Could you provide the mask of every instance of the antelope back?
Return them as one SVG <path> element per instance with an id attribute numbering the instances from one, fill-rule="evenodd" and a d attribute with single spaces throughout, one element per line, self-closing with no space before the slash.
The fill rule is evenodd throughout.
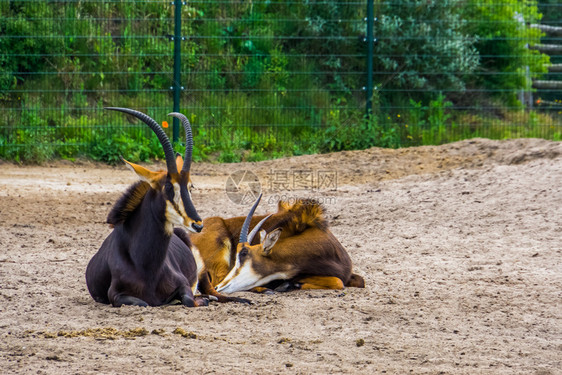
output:
<path id="1" fill-rule="evenodd" d="M 217 286 L 217 290 L 227 292 L 248 289 L 266 284 L 272 280 L 281 279 L 289 279 L 299 273 L 302 266 L 306 267 L 310 257 L 323 257 L 324 248 L 333 248 L 327 233 L 327 224 L 323 216 L 323 207 L 317 202 L 313 200 L 302 200 L 292 204 L 280 201 L 278 212 L 266 221 L 264 225 L 272 229 L 268 232 L 261 230 L 259 244 L 252 244 L 252 235 L 246 238 L 248 228 L 242 227 L 239 241 L 237 248 L 234 266 L 222 282 Z M 251 214 L 255 208 L 254 206 L 246 219 L 246 223 L 252 220 Z M 260 221 L 257 225 L 259 227 L 264 221 Z M 256 228 L 251 232 L 255 234 Z"/>

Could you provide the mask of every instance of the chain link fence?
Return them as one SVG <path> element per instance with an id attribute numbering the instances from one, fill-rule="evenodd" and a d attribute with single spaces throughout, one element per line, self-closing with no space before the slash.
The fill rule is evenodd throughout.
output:
<path id="1" fill-rule="evenodd" d="M 130 107 L 145 112 L 164 125 L 171 138 L 183 138 L 167 114 L 177 108 L 193 123 L 197 157 L 234 161 L 253 155 L 276 156 L 376 146 L 396 147 L 425 144 L 437 144 L 477 136 L 496 138 L 535 137 L 560 140 L 562 136 L 562 5 L 556 1 L 412 0 L 376 1 L 210 1 L 55 0 L 51 1 L 1 0 L 0 13 L 0 159 L 41 161 L 53 157 L 71 158 L 84 154 L 103 161 L 117 161 L 117 151 L 141 160 L 159 156 L 158 142 L 143 126 L 120 114 L 103 111 L 104 106 Z"/>

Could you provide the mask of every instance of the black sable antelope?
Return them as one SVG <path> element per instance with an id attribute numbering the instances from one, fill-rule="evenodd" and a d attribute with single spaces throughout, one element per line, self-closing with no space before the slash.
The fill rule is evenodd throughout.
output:
<path id="1" fill-rule="evenodd" d="M 247 300 L 222 296 L 212 288 L 202 259 L 183 228 L 173 228 L 178 225 L 192 232 L 199 232 L 203 229 L 202 221 L 192 202 L 190 192 L 190 169 L 193 143 L 189 121 L 181 113 L 170 113 L 182 121 L 186 136 L 185 160 L 179 155 L 175 158 L 171 142 L 155 120 L 140 112 L 124 108 L 105 108 L 130 114 L 141 120 L 153 130 L 164 148 L 167 170 L 154 172 L 135 164 L 123 160 L 141 179 L 130 187 L 114 206 L 108 216 L 107 221 L 114 229 L 90 261 L 86 271 L 86 280 L 89 291 L 95 301 L 118 307 L 122 305 L 159 306 L 178 299 L 185 306 L 207 305 L 207 299 L 193 296 L 198 289 L 205 294 L 213 295 L 221 302 L 233 301 L 248 302 Z"/>
<path id="2" fill-rule="evenodd" d="M 199 249 L 212 283 L 219 292 L 231 293 L 236 291 L 251 290 L 257 292 L 267 292 L 281 284 L 276 290 L 287 290 L 291 288 L 308 289 L 341 289 L 345 287 L 365 287 L 364 278 L 352 272 L 352 263 L 348 253 L 328 228 L 328 224 L 324 217 L 324 207 L 316 201 L 308 199 L 299 200 L 293 204 L 281 201 L 275 214 L 252 217 L 260 200 L 261 194 L 247 216 L 224 219 L 215 216 L 204 220 L 205 229 L 200 233 L 191 235 L 192 241 Z M 261 230 L 259 242 L 254 239 L 262 226 L 268 230 Z M 251 225 L 255 228 L 248 234 Z"/>

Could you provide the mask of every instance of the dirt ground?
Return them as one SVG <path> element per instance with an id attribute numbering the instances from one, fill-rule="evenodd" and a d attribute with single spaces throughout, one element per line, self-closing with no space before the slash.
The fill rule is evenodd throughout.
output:
<path id="1" fill-rule="evenodd" d="M 55 374 L 128 373 L 137 374 L 202 373 L 373 374 L 562 374 L 562 143 L 532 139 L 501 141 L 475 139 L 442 146 L 393 150 L 381 149 L 298 157 L 264 162 L 223 165 L 200 163 L 192 165 L 195 190 L 192 198 L 201 216 L 244 216 L 249 207 L 231 203 L 224 191 L 226 178 L 234 171 L 249 170 L 258 175 L 266 195 L 257 213 L 274 212 L 277 198 L 314 197 L 324 201 L 332 230 L 351 255 L 355 272 L 366 278 L 366 289 L 348 288 L 342 291 L 295 291 L 278 295 L 235 294 L 251 299 L 254 305 L 218 304 L 191 309 L 180 306 L 115 308 L 93 302 L 85 286 L 85 267 L 111 229 L 104 222 L 112 204 L 136 177 L 123 166 L 110 167 L 79 161 L 32 168 L 0 163 L 0 374 Z M 299 169 L 313 175 L 312 187 L 295 177 Z M 320 176 L 337 176 L 337 184 L 323 184 Z"/>

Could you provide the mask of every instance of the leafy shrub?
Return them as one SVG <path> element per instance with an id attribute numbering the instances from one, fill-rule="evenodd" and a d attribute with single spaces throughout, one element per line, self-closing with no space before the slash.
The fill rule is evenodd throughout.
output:
<path id="1" fill-rule="evenodd" d="M 425 91 L 450 89 L 462 91 L 465 87 L 463 77 L 473 72 L 478 66 L 477 50 L 473 47 L 474 41 L 463 29 L 464 22 L 457 10 L 461 4 L 461 0 L 401 0 L 381 3 L 378 11 L 380 15 L 375 25 L 375 35 L 377 39 L 374 54 L 374 72 L 382 90 L 381 99 L 384 103 L 397 102 L 392 98 L 407 96 L 399 92 L 403 90 L 411 90 L 408 95 L 418 99 L 422 98 L 421 93 Z"/>
<path id="2" fill-rule="evenodd" d="M 191 115 L 197 147 L 193 150 L 195 160 L 235 161 L 378 146 L 390 147 L 451 141 L 463 137 L 487 135 L 496 137 L 520 134 L 561 137 L 551 118 L 525 112 L 521 121 L 500 110 L 491 115 L 475 107 L 472 96 L 464 95 L 465 88 L 495 92 L 500 95 L 483 94 L 478 104 L 491 102 L 497 108 L 514 103 L 514 91 L 528 87 L 530 78 L 539 77 L 549 59 L 524 45 L 538 43 L 541 33 L 524 25 L 539 20 L 536 1 L 446 0 L 399 0 L 376 3 L 375 79 L 379 89 L 374 96 L 374 115 L 368 119 L 363 118 L 364 94 L 361 90 L 365 76 L 364 7 L 359 3 L 330 0 L 319 2 L 241 2 L 227 8 L 221 2 L 197 2 L 184 5 L 182 35 L 190 36 L 182 44 L 182 111 Z M 55 157 L 72 159 L 83 154 L 100 161 L 117 163 L 120 155 L 135 162 L 161 157 L 162 150 L 154 135 L 125 116 L 105 113 L 101 109 L 108 105 L 140 109 L 161 121 L 170 110 L 172 99 L 172 42 L 166 37 L 173 33 L 173 6 L 168 2 L 140 2 L 126 1 L 100 2 L 65 2 L 0 1 L 0 109 L 3 121 L 0 125 L 0 157 L 22 161 L 43 161 Z M 471 113 L 450 110 L 461 101 L 471 102 Z M 501 121 L 520 121 L 524 130 Z M 556 4 L 556 0 L 545 0 L 540 3 Z M 524 75 L 527 65 L 532 75 Z"/>
<path id="3" fill-rule="evenodd" d="M 539 22 L 541 16 L 538 12 L 537 1 L 504 0 L 500 2 L 489 0 L 470 0 L 465 2 L 463 12 L 464 18 L 472 20 L 464 26 L 465 32 L 475 36 L 477 40 L 475 46 L 480 56 L 480 64 L 478 68 L 478 73 L 494 72 L 494 74 L 477 74 L 472 76 L 471 85 L 488 89 L 492 94 L 510 97 L 511 103 L 515 103 L 516 90 L 523 89 L 530 89 L 530 79 L 539 77 L 546 71 L 549 60 L 548 56 L 527 47 L 530 45 L 539 44 L 542 33 L 538 29 L 530 28 L 527 24 Z"/>

